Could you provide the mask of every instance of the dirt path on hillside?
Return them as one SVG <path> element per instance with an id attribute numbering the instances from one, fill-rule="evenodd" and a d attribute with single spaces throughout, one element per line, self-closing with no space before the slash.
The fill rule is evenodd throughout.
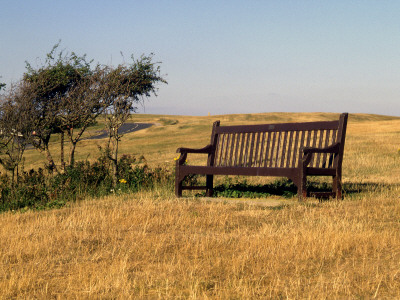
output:
<path id="1" fill-rule="evenodd" d="M 153 123 L 125 123 L 119 128 L 118 133 L 120 134 L 124 134 L 133 132 L 145 129 L 150 127 L 154 125 Z M 106 130 L 101 130 L 97 135 L 86 138 L 87 139 L 102 139 L 108 137 L 108 134 Z"/>

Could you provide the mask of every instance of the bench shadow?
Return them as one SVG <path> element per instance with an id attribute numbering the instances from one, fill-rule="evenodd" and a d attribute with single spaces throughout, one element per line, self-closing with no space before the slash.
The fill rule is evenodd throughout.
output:
<path id="1" fill-rule="evenodd" d="M 214 186 L 214 196 L 218 197 L 237 198 L 262 198 L 270 196 L 279 196 L 287 198 L 297 197 L 297 188 L 291 180 L 285 179 L 279 179 L 271 183 L 255 185 L 249 184 L 246 181 L 233 183 L 229 182 Z M 368 183 L 354 182 L 347 182 L 343 184 L 343 192 L 344 196 L 350 196 L 368 192 L 378 191 L 400 185 L 398 184 L 387 184 L 375 182 Z M 324 182 L 323 183 L 310 180 L 307 183 L 307 189 L 309 193 L 320 193 L 332 191 L 332 184 Z"/>
<path id="2" fill-rule="evenodd" d="M 375 182 L 364 183 L 356 182 L 348 182 L 343 185 L 343 189 L 346 194 L 349 195 L 358 194 L 368 192 L 378 192 L 389 188 L 398 187 L 400 186 L 400 184 L 390 184 Z"/>
<path id="3" fill-rule="evenodd" d="M 267 197 L 272 195 L 277 196 L 281 196 L 287 198 L 291 198 L 296 196 L 297 192 L 297 187 L 289 180 L 277 180 L 271 183 L 255 185 L 249 184 L 246 181 L 233 183 L 229 182 L 214 186 L 214 196 L 218 197 L 235 198 L 262 198 Z"/>

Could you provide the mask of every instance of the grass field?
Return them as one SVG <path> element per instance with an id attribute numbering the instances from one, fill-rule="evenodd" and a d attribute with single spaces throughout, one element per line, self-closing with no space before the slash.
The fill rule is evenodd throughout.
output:
<path id="1" fill-rule="evenodd" d="M 224 299 L 283 298 L 378 298 L 400 298 L 400 118 L 374 115 L 350 114 L 343 165 L 344 201 L 318 202 L 311 199 L 301 203 L 291 200 L 279 199 L 283 205 L 268 207 L 260 205 L 249 205 L 246 200 L 214 202 L 189 196 L 182 199 L 175 198 L 171 187 L 161 187 L 131 195 L 112 196 L 101 199 L 88 199 L 70 204 L 63 208 L 45 211 L 9 212 L 0 215 L 0 297 L 5 298 L 143 298 L 150 299 L 203 298 Z M 276 113 L 199 117 L 148 115 L 135 115 L 133 121 L 158 123 L 151 128 L 124 136 L 119 153 L 144 155 L 150 165 L 172 167 L 177 146 L 202 147 L 209 143 L 211 124 L 218 119 L 224 124 L 245 124 L 336 119 L 338 114 L 313 113 L 305 114 Z M 85 140 L 78 147 L 78 159 L 95 159 L 102 141 Z M 26 156 L 25 168 L 42 166 L 44 161 L 38 152 L 29 149 Z M 270 179 L 253 178 L 249 183 L 261 183 Z M 190 162 L 205 161 L 200 157 L 189 157 Z M 58 145 L 55 141 L 51 148 L 56 154 Z"/>

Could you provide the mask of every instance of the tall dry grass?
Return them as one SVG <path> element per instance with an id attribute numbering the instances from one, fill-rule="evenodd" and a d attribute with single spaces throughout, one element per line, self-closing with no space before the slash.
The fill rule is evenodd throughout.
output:
<path id="1" fill-rule="evenodd" d="M 0 222 L 0 290 L 3 298 L 163 298 L 239 298 L 398 298 L 400 294 L 400 211 L 399 200 L 400 188 L 383 193 L 372 194 L 359 201 L 328 202 L 319 204 L 297 204 L 276 209 L 234 204 L 206 203 L 193 200 L 160 199 L 154 194 L 140 194 L 134 197 L 109 198 L 98 201 L 88 200 L 63 209 L 42 212 L 12 213 L 2 214 Z"/>
<path id="2" fill-rule="evenodd" d="M 358 115 L 350 119 L 343 169 L 346 197 L 344 201 L 317 202 L 313 201 L 270 207 L 233 203 L 218 203 L 192 198 L 176 199 L 169 188 L 158 187 L 154 191 L 102 199 L 88 199 L 61 209 L 48 211 L 8 212 L 0 215 L 0 294 L 2 298 L 151 298 L 173 299 L 178 298 L 250 299 L 257 298 L 400 298 L 400 153 L 400 120 Z M 173 127 L 189 125 L 191 120 L 183 118 L 177 125 L 166 125 L 164 129 L 148 129 L 149 138 L 143 147 L 160 161 L 174 156 L 169 151 L 177 145 L 172 143 L 157 150 L 157 145 L 164 140 L 157 131 L 183 135 L 174 142 L 187 147 L 195 133 L 206 131 L 209 139 L 209 130 L 194 122 L 195 129 Z M 253 121 L 247 114 L 233 117 L 232 122 L 259 122 L 259 114 Z M 142 141 L 139 133 L 134 142 Z M 229 121 L 230 116 L 223 116 Z"/>

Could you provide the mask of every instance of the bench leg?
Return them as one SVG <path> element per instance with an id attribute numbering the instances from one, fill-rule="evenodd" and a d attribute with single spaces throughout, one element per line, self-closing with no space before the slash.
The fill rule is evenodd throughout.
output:
<path id="1" fill-rule="evenodd" d="M 208 197 L 212 197 L 213 195 L 213 175 L 206 175 L 206 196 Z"/>
<path id="2" fill-rule="evenodd" d="M 300 201 L 307 197 L 307 189 L 306 185 L 307 181 L 307 178 L 305 174 L 302 174 L 301 178 L 300 179 L 300 183 L 298 187 L 298 196 Z"/>
<path id="3" fill-rule="evenodd" d="M 182 181 L 180 181 L 177 179 L 176 178 L 175 187 L 175 194 L 177 198 L 182 197 Z"/>
<path id="4" fill-rule="evenodd" d="M 175 172 L 175 194 L 177 198 L 182 197 L 182 182 L 183 180 L 180 175 L 179 169 L 179 165 L 177 164 Z"/>
<path id="5" fill-rule="evenodd" d="M 332 190 L 336 195 L 336 199 L 338 200 L 342 200 L 342 192 L 341 177 L 338 173 L 336 176 L 333 176 L 333 183 Z"/>

